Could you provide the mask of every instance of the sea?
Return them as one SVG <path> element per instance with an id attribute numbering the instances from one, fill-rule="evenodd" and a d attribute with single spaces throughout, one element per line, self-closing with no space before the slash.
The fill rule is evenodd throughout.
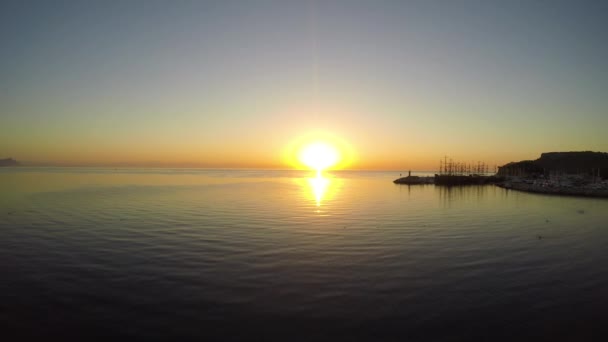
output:
<path id="1" fill-rule="evenodd" d="M 492 185 L 452 187 L 393 184 L 400 171 L 328 171 L 319 175 L 311 171 L 108 168 L 47 168 L 9 167 L 0 170 L 0 335 L 4 341 L 40 339 L 79 340 L 316 341 L 585 341 L 608 336 L 608 200 L 533 194 L 498 188 Z"/>

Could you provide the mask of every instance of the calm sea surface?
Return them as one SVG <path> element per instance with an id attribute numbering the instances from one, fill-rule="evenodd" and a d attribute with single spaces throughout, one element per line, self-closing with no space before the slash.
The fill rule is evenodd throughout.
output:
<path id="1" fill-rule="evenodd" d="M 332 172 L 319 179 L 312 172 L 280 171 L 54 168 L 4 168 L 0 170 L 0 323 L 3 336 L 19 334 L 25 337 L 91 337 L 160 339 L 313 341 L 404 340 L 462 341 L 533 339 L 581 341 L 605 332 L 608 315 L 608 200 L 549 196 L 510 191 L 491 186 L 451 187 L 394 185 L 398 172 Z"/>

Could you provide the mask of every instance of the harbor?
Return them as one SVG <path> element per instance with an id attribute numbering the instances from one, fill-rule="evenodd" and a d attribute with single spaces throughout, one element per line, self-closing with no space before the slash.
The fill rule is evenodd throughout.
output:
<path id="1" fill-rule="evenodd" d="M 505 181 L 505 178 L 492 175 L 443 175 L 437 174 L 433 176 L 411 176 L 411 174 L 407 176 L 399 178 L 393 181 L 396 184 L 417 185 L 432 184 L 442 186 L 480 185 L 493 184 L 497 184 Z"/>
<path id="2" fill-rule="evenodd" d="M 394 184 L 417 185 L 431 184 L 441 186 L 488 185 L 492 184 L 505 189 L 552 195 L 577 196 L 603 198 L 608 198 L 608 173 L 606 168 L 608 157 L 606 153 L 584 151 L 586 152 L 559 152 L 543 153 L 539 159 L 511 163 L 498 167 L 494 167 L 495 172 L 490 172 L 487 164 L 480 162 L 476 164 L 467 164 L 454 162 L 446 157 L 440 163 L 439 171 L 432 176 L 415 176 L 409 171 L 407 176 L 393 180 Z"/>
<path id="3" fill-rule="evenodd" d="M 522 191 L 542 194 L 555 195 L 572 196 L 595 197 L 608 198 L 608 180 L 598 181 L 581 181 L 581 177 L 575 177 L 561 176 L 548 179 L 539 179 L 511 177 L 502 182 L 496 183 L 496 185 L 504 189 Z"/>
<path id="4" fill-rule="evenodd" d="M 439 164 L 439 171 L 433 176 L 413 176 L 408 170 L 408 176 L 399 178 L 393 181 L 396 184 L 416 185 L 429 184 L 444 186 L 479 185 L 499 183 L 505 181 L 504 177 L 500 177 L 490 171 L 489 165 L 484 162 L 470 163 L 455 162 L 446 156 Z M 493 170 L 498 170 L 495 165 Z"/>

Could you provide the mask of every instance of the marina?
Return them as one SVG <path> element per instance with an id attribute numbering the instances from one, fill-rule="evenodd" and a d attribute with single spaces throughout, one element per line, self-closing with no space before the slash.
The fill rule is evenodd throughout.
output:
<path id="1" fill-rule="evenodd" d="M 394 184 L 417 185 L 433 184 L 440 186 L 487 185 L 492 184 L 508 190 L 515 190 L 542 194 L 608 198 L 607 159 L 606 153 L 583 151 L 585 152 L 557 152 L 543 153 L 539 159 L 511 163 L 498 167 L 494 166 L 495 173 L 490 173 L 487 164 L 482 162 L 468 164 L 464 163 L 454 162 L 446 157 L 440 163 L 439 171 L 432 176 L 418 176 L 409 171 L 407 176 L 393 180 Z"/>

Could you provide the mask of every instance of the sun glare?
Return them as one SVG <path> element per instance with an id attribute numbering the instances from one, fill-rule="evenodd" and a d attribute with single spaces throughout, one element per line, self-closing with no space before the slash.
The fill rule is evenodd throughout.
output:
<path id="1" fill-rule="evenodd" d="M 299 154 L 299 159 L 301 163 L 319 172 L 335 165 L 339 162 L 340 158 L 338 150 L 334 147 L 324 142 L 315 142 L 303 147 Z"/>
<path id="2" fill-rule="evenodd" d="M 316 171 L 320 175 L 322 171 L 330 169 L 344 169 L 352 165 L 355 160 L 355 153 L 353 147 L 344 140 L 339 138 L 335 135 L 324 132 L 315 131 L 295 138 L 284 147 L 283 154 L 285 164 L 297 169 L 311 169 Z"/>

